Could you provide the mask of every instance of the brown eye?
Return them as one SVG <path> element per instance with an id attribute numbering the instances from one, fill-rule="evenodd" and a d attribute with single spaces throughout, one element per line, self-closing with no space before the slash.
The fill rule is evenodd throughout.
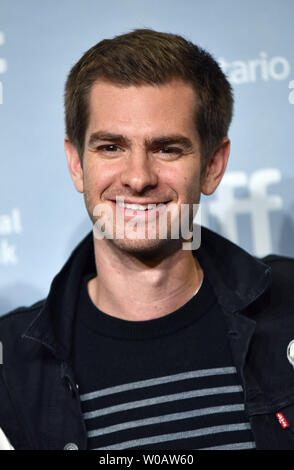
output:
<path id="1" fill-rule="evenodd" d="M 181 149 L 176 147 L 162 147 L 157 150 L 158 153 L 167 157 L 171 158 L 175 158 L 179 156 L 183 153 Z"/>
<path id="2" fill-rule="evenodd" d="M 165 147 L 160 150 L 160 151 L 164 153 L 180 153 L 180 149 L 173 147 Z"/>
<path id="3" fill-rule="evenodd" d="M 111 152 L 115 152 L 120 149 L 119 148 L 118 146 L 114 144 L 109 144 L 111 145 L 107 145 L 99 146 L 98 149 L 99 150 Z"/>

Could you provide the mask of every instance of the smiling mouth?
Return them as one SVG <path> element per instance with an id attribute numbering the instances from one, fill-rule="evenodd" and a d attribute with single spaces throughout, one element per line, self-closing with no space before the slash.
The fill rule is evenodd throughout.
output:
<path id="1" fill-rule="evenodd" d="M 157 214 L 165 210 L 167 205 L 172 201 L 156 202 L 148 202 L 142 203 L 126 201 L 126 203 L 121 197 L 111 201 L 114 205 L 117 210 L 126 216 L 146 216 L 150 217 L 153 214 Z"/>
<path id="2" fill-rule="evenodd" d="M 163 206 L 168 203 L 150 203 L 146 204 L 130 203 L 126 203 L 121 201 L 117 201 L 116 204 L 120 207 L 131 210 L 136 211 L 142 211 L 151 210 Z"/>

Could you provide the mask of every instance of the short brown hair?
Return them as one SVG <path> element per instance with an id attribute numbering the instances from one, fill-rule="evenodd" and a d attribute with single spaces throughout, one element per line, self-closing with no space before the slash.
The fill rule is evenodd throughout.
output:
<path id="1" fill-rule="evenodd" d="M 126 86 L 134 85 L 138 86 L 143 84 L 158 85 L 164 84 L 175 78 L 181 79 L 191 84 L 195 90 L 197 98 L 196 128 L 200 137 L 202 158 L 206 161 L 223 137 L 227 135 L 233 112 L 233 98 L 232 89 L 226 77 L 218 64 L 209 53 L 191 42 L 178 35 L 159 32 L 149 29 L 138 29 L 129 33 L 103 40 L 88 50 L 73 67 L 68 75 L 65 87 L 65 112 L 66 132 L 68 137 L 77 148 L 81 161 L 84 151 L 84 139 L 89 120 L 89 95 L 93 84 L 100 78 L 115 84 Z"/>

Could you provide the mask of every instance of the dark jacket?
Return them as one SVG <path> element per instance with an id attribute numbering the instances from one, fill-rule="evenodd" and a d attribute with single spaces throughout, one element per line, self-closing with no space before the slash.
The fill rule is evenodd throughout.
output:
<path id="1" fill-rule="evenodd" d="M 244 391 L 245 409 L 249 417 L 257 449 L 294 449 L 294 369 L 287 357 L 287 346 L 294 337 L 294 259 L 277 256 L 270 256 L 259 261 L 232 243 L 207 229 L 202 229 L 202 246 L 194 253 L 197 257 L 215 291 L 219 303 L 225 314 L 232 354 Z M 0 318 L 0 340 L 3 346 L 3 363 L 0 367 L 0 426 L 16 449 L 56 449 L 71 448 L 87 449 L 87 439 L 75 377 L 71 364 L 71 348 L 74 324 L 74 316 L 82 275 L 96 271 L 95 265 L 92 232 L 78 245 L 61 271 L 53 280 L 48 297 L 28 308 L 20 308 Z M 276 416 L 280 411 L 290 425 L 283 429 Z"/>

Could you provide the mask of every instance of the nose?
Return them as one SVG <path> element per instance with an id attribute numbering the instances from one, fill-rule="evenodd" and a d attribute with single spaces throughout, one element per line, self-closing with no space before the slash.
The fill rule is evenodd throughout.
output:
<path id="1" fill-rule="evenodd" d="M 158 178 L 154 163 L 145 150 L 136 150 L 129 155 L 125 162 L 124 168 L 121 173 L 121 181 L 122 185 L 127 186 L 137 193 L 141 193 L 152 187 L 157 186 Z"/>

